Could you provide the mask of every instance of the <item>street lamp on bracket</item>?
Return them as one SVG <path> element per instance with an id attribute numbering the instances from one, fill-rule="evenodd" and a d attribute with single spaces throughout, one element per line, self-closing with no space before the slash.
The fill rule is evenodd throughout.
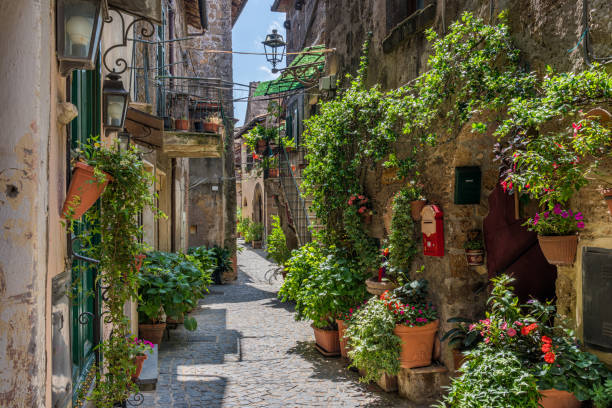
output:
<path id="1" fill-rule="evenodd" d="M 94 69 L 96 56 L 100 41 L 100 36 L 103 24 L 102 15 L 102 2 L 98 0 L 57 0 L 56 7 L 56 46 L 57 56 L 60 63 L 59 69 L 62 75 L 67 76 L 73 69 Z"/>
<path id="2" fill-rule="evenodd" d="M 268 62 L 272 63 L 272 73 L 276 73 L 280 71 L 276 67 L 276 65 L 282 62 L 285 52 L 286 43 L 284 41 L 283 37 L 278 33 L 276 29 L 273 29 L 271 34 L 267 34 L 265 41 L 262 42 L 264 46 L 265 54 Z"/>

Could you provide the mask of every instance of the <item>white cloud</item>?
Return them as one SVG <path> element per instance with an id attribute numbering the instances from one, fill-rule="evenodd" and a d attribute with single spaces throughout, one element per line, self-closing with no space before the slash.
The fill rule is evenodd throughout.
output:
<path id="1" fill-rule="evenodd" d="M 259 70 L 264 72 L 266 74 L 266 78 L 262 79 L 265 80 L 269 80 L 277 78 L 279 74 L 274 74 L 269 67 L 265 66 L 261 66 L 260 65 Z"/>

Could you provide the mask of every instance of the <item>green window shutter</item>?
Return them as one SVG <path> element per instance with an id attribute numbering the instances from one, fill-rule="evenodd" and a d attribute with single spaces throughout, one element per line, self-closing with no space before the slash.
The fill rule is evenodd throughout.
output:
<path id="1" fill-rule="evenodd" d="M 94 332 L 93 319 L 85 317 L 84 313 L 95 314 L 94 305 L 94 296 L 95 282 L 97 271 L 94 265 L 75 259 L 72 265 L 72 278 L 73 296 L 71 325 L 73 397 L 73 401 L 94 361 Z M 75 158 L 76 150 L 83 143 L 87 143 L 92 136 L 96 136 L 100 134 L 101 112 L 100 104 L 101 76 L 99 69 L 88 71 L 73 71 L 71 79 L 71 102 L 77 107 L 79 114 L 71 123 L 71 158 Z M 75 226 L 75 233 L 90 230 L 94 227 L 83 221 L 78 221 Z M 73 251 L 79 252 L 80 243 L 75 241 Z M 82 325 L 80 321 L 87 322 Z"/>

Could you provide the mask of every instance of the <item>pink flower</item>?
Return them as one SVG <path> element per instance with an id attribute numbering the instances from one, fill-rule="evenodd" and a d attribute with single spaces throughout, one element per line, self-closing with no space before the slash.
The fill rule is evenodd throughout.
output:
<path id="1" fill-rule="evenodd" d="M 580 124 L 572 123 L 573 128 L 575 133 L 576 133 L 581 129 L 582 125 L 583 124 Z"/>
<path id="2" fill-rule="evenodd" d="M 506 330 L 507 328 L 508 327 L 506 322 L 503 322 L 501 326 L 502 331 L 503 330 Z"/>
<path id="3" fill-rule="evenodd" d="M 561 214 L 562 217 L 564 218 L 568 218 L 569 214 L 567 211 L 563 211 Z"/>
<path id="4" fill-rule="evenodd" d="M 490 343 L 490 339 L 487 337 L 488 338 L 484 338 L 486 339 L 484 340 L 486 344 L 489 344 Z"/>
<path id="5" fill-rule="evenodd" d="M 579 221 L 577 224 L 577 228 L 580 228 L 581 229 L 585 227 L 585 223 L 583 221 Z"/>
<path id="6" fill-rule="evenodd" d="M 361 200 L 363 200 L 365 197 L 366 196 L 360 195 L 357 197 Z"/>
<path id="7" fill-rule="evenodd" d="M 365 212 L 366 211 L 366 207 L 362 207 L 360 208 L 359 208 L 358 212 L 361 214 Z"/>
<path id="8" fill-rule="evenodd" d="M 475 324 L 470 324 L 469 327 L 469 331 L 471 331 L 475 328 Z"/>
<path id="9" fill-rule="evenodd" d="M 562 213 L 563 210 L 562 209 L 560 205 L 561 204 L 557 204 L 555 205 L 553 210 L 554 214 L 558 215 Z"/>
<path id="10" fill-rule="evenodd" d="M 514 325 L 518 326 L 522 326 L 524 324 L 519 321 L 515 321 L 514 324 Z"/>
<path id="11" fill-rule="evenodd" d="M 544 218 L 547 219 L 549 217 L 550 213 L 551 212 L 547 211 L 543 213 Z"/>
<path id="12" fill-rule="evenodd" d="M 506 332 L 509 337 L 514 337 L 517 333 L 516 329 L 510 328 Z"/>
<path id="13" fill-rule="evenodd" d="M 576 213 L 574 217 L 576 221 L 579 221 L 584 219 L 584 218 L 581 212 L 577 212 L 579 213 Z"/>

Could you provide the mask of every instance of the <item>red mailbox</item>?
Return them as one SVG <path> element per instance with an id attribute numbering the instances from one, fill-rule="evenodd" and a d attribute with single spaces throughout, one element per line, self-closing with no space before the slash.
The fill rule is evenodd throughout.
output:
<path id="1" fill-rule="evenodd" d="M 426 205 L 421 212 L 421 228 L 423 240 L 423 254 L 429 256 L 444 256 L 444 237 L 443 212 L 435 205 Z"/>

